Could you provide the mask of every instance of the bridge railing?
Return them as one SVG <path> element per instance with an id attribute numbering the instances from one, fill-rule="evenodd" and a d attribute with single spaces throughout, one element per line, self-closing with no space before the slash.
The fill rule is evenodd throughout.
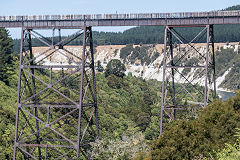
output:
<path id="1" fill-rule="evenodd" d="M 23 16 L 0 16 L 0 21 L 32 21 L 53 20 L 97 20 L 118 19 L 157 19 L 184 18 L 188 18 L 209 17 L 229 17 L 234 16 L 232 17 L 240 16 L 240 10 L 237 10 L 233 11 L 221 11 L 201 12 L 188 12 L 168 13 L 149 13 L 129 14 L 102 14 L 82 15 L 43 15 Z"/>

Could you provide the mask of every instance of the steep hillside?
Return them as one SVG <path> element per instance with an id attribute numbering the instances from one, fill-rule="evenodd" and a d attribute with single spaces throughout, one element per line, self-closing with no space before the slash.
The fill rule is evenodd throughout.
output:
<path id="1" fill-rule="evenodd" d="M 95 60 L 96 66 L 99 60 L 104 69 L 108 62 L 112 59 L 118 59 L 122 61 L 126 66 L 126 73 L 137 77 L 141 77 L 145 79 L 155 79 L 162 82 L 163 47 L 164 47 L 161 43 L 156 45 L 114 45 L 100 46 L 96 47 Z M 233 90 L 237 89 L 239 82 L 237 78 L 239 76 L 237 71 L 239 63 L 238 47 L 238 43 L 232 43 L 228 44 L 222 43 L 215 43 L 216 56 L 217 82 L 218 89 Z M 56 53 L 44 60 L 43 63 L 48 64 L 69 64 L 73 63 L 77 61 L 76 57 L 64 51 L 60 51 L 65 54 L 60 53 L 58 54 Z M 181 65 L 189 65 L 194 64 L 203 65 L 204 61 L 195 50 L 189 50 L 188 56 L 181 60 Z M 189 78 L 189 79 L 193 79 L 194 75 L 202 71 L 199 69 L 184 69 L 180 70 L 181 74 Z M 70 46 L 66 46 L 65 49 L 71 52 L 75 55 L 81 55 L 82 47 Z M 206 45 L 201 43 L 195 45 L 197 50 L 201 51 L 202 53 L 206 52 Z M 35 47 L 34 50 L 35 56 L 37 56 L 47 48 L 41 47 Z M 193 83 L 197 83 L 200 85 L 204 85 L 204 77 L 198 76 L 200 77 L 192 81 Z M 180 84 L 185 82 L 181 75 L 177 75 L 176 79 L 177 79 Z M 184 53 L 188 51 L 187 47 L 184 51 L 180 51 L 179 56 Z M 43 59 L 43 56 L 39 56 L 37 60 Z M 64 54 L 69 56 L 71 58 L 67 58 Z M 169 58 L 167 62 L 170 62 Z M 49 53 L 44 54 L 48 55 Z"/>

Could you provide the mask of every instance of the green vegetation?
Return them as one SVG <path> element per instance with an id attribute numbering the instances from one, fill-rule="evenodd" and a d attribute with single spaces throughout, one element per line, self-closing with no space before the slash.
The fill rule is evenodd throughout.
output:
<path id="1" fill-rule="evenodd" d="M 96 75 L 100 125 L 100 137 L 103 137 L 99 141 L 100 144 L 107 144 L 110 148 L 106 149 L 106 153 L 99 153 L 98 151 L 94 157 L 102 159 L 101 156 L 103 154 L 105 158 L 110 157 L 124 157 L 129 158 L 135 155 L 140 151 L 146 151 L 148 147 L 145 137 L 145 132 L 148 127 L 148 137 L 155 137 L 158 135 L 149 131 L 153 130 L 159 133 L 159 128 L 155 121 L 152 122 L 150 117 L 156 117 L 152 119 L 156 119 L 159 116 L 155 114 L 159 109 L 159 105 L 156 103 L 160 101 L 159 91 L 161 84 L 156 81 L 144 81 L 143 79 L 130 76 L 124 76 L 125 66 L 118 60 L 111 60 L 108 64 L 105 74 L 100 73 Z M 13 145 L 15 125 L 15 120 L 17 89 L 17 66 L 15 66 L 18 60 L 12 56 L 10 63 L 7 59 L 1 67 L 2 70 L 11 71 L 12 74 L 1 72 L 4 76 L 0 80 L 0 155 L 0 159 L 11 159 L 13 152 Z M 65 102 L 64 98 L 52 94 L 45 99 L 60 102 Z M 35 73 L 42 80 L 48 81 L 47 73 L 40 70 Z M 59 90 L 73 99 L 77 98 L 74 93 L 63 89 Z M 73 88 L 79 89 L 78 82 L 79 81 L 75 80 L 66 85 Z M 2 57 L 7 57 L 9 48 L 11 48 L 11 40 L 8 47 L 1 53 Z M 37 92 L 45 87 L 38 81 L 36 80 Z M 67 110 L 56 110 L 56 117 Z M 44 119 L 44 113 L 39 109 L 39 118 Z M 32 118 L 29 123 L 33 124 L 37 123 Z M 121 150 L 120 154 L 115 154 L 117 149 Z M 77 123 L 77 120 L 70 122 L 73 124 Z M 54 79 L 60 79 L 57 77 L 53 74 Z M 66 130 L 69 134 L 73 131 L 70 130 Z M 30 94 L 28 90 L 26 90 L 26 94 Z M 41 95 L 37 98 L 41 98 L 45 95 Z M 6 46 L 4 42 L 0 45 Z M 54 127 L 56 127 L 60 124 L 55 124 Z M 8 34 L 5 30 L 3 34 Z M 48 152 L 49 156 L 51 156 L 51 152 Z M 18 159 L 23 159 L 23 157 L 18 157 Z M 7 63 L 12 64 L 8 67 Z M 110 150 L 113 146 L 114 151 Z M 9 69 L 5 68 L 6 65 Z M 6 78 L 9 81 L 5 81 Z"/>
<path id="2" fill-rule="evenodd" d="M 126 63 L 127 59 L 132 63 L 130 64 L 134 64 L 137 60 L 141 61 L 141 65 L 145 64 L 148 65 L 157 59 L 160 54 L 156 51 L 150 49 L 153 49 L 153 46 L 151 45 L 142 45 L 134 47 L 132 46 L 134 45 L 127 45 L 127 46 L 122 48 L 120 51 L 120 58 L 122 58 Z"/>
<path id="3" fill-rule="evenodd" d="M 110 76 L 112 74 L 118 77 L 124 78 L 122 77 L 125 76 L 126 67 L 125 66 L 122 62 L 121 64 L 121 61 L 116 59 L 112 59 L 107 65 L 106 67 L 105 76 L 106 77 Z"/>
<path id="4" fill-rule="evenodd" d="M 119 77 L 112 74 L 105 78 L 104 74 L 97 74 L 97 84 L 99 108 L 100 130 L 101 138 L 98 142 L 93 144 L 93 148 L 94 158 L 99 159 L 119 158 L 126 159 L 132 157 L 141 151 L 145 153 L 148 149 L 147 141 L 157 137 L 159 132 L 159 118 L 158 114 L 160 110 L 158 103 L 160 100 L 160 92 L 161 83 L 154 80 L 150 81 L 145 81 L 135 77 L 129 76 Z"/>
<path id="5" fill-rule="evenodd" d="M 192 120 L 187 121 L 181 120 L 175 121 L 168 125 L 163 133 L 159 138 L 153 145 L 151 151 L 151 159 L 192 159 L 198 156 L 202 155 L 205 157 L 210 157 L 210 153 L 214 157 L 214 150 L 217 150 L 223 147 L 223 144 L 228 143 L 232 144 L 235 140 L 234 133 L 235 135 L 236 129 L 234 128 L 239 128 L 240 124 L 240 120 L 239 116 L 240 112 L 240 93 L 238 93 L 237 96 L 224 102 L 217 100 L 209 105 L 199 114 L 199 118 Z"/>
<path id="6" fill-rule="evenodd" d="M 14 135 L 15 125 L 15 113 L 16 111 L 14 106 L 16 106 L 16 101 L 17 91 L 16 93 L 17 76 L 15 71 L 17 68 L 14 61 L 15 58 L 12 51 L 12 42 L 11 38 L 8 37 L 8 32 L 4 29 L 0 29 L 0 159 L 10 159 L 12 158 L 13 146 Z"/>
<path id="7" fill-rule="evenodd" d="M 217 76 L 221 76 L 229 69 L 231 69 L 227 75 L 226 75 L 225 79 L 221 85 L 219 86 L 231 89 L 240 89 L 240 81 L 239 77 L 240 73 L 240 55 L 235 52 L 234 51 L 234 50 L 230 48 L 228 49 L 221 49 L 221 51 L 220 52 L 216 52 L 216 66 Z"/>
<path id="8" fill-rule="evenodd" d="M 226 142 L 225 147 L 217 152 L 216 153 L 216 158 L 219 160 L 235 160 L 240 159 L 240 141 L 239 136 L 240 138 L 239 128 L 236 136 L 238 137 L 238 138 L 234 144 L 234 145 L 227 143 Z"/>
<path id="9" fill-rule="evenodd" d="M 193 58 L 189 60 L 185 63 L 185 66 L 196 66 L 199 62 L 200 61 L 196 58 Z M 182 72 L 183 75 L 187 75 L 191 70 L 191 68 L 184 68 Z"/>
<path id="10" fill-rule="evenodd" d="M 230 63 L 234 58 L 236 54 L 237 53 L 234 53 L 233 49 L 221 49 L 221 51 L 217 51 L 216 54 L 216 66 L 217 76 L 219 76 L 223 75 L 226 70 L 227 72 L 227 69 L 231 67 L 231 63 Z"/>
<path id="11" fill-rule="evenodd" d="M 0 80 L 1 80 L 7 84 L 9 84 L 10 78 L 9 80 L 9 76 L 12 74 L 13 68 L 13 52 L 12 48 L 13 42 L 12 44 L 12 39 L 8 37 L 8 32 L 4 29 L 0 29 Z"/>
<path id="12" fill-rule="evenodd" d="M 107 157 L 123 156 L 131 157 L 139 152 L 139 147 L 144 151 L 148 147 L 141 147 L 136 144 L 144 144 L 147 146 L 147 142 L 144 137 L 145 131 L 149 124 L 155 122 L 151 122 L 150 118 L 152 115 L 151 111 L 160 107 L 153 104 L 160 100 L 154 87 L 160 88 L 160 84 L 155 81 L 146 82 L 140 79 L 133 77 L 118 77 L 112 74 L 106 78 L 104 74 L 97 74 L 97 84 L 99 112 L 100 126 L 100 136 L 102 139 L 98 142 L 101 144 L 107 144 L 108 147 L 115 147 L 115 150 L 106 150 L 107 153 L 102 153 L 96 156 L 97 158 L 103 154 Z M 12 157 L 13 149 L 15 111 L 16 109 L 16 87 L 7 86 L 2 81 L 0 84 L 1 89 L 0 92 L 1 96 L 0 111 L 0 138 L 1 146 L 0 159 L 9 159 L 5 157 Z M 120 82 L 120 87 L 108 85 L 111 79 L 107 79 L 112 76 Z M 128 149 L 123 151 L 120 155 L 116 154 L 116 148 L 120 149 L 122 147 L 135 148 L 132 150 Z M 64 100 L 54 95 L 47 98 L 60 102 Z M 159 126 L 156 124 L 152 124 L 151 129 L 158 131 Z M 148 136 L 154 137 L 153 133 L 149 132 Z M 60 114 L 61 111 L 56 111 L 56 114 Z M 32 119 L 29 123 L 35 123 Z M 44 117 L 41 113 L 39 116 Z M 68 130 L 68 134 L 72 131 Z M 123 146 L 127 143 L 127 146 Z"/>
<path id="13" fill-rule="evenodd" d="M 102 67 L 101 63 L 99 59 L 97 62 L 96 70 L 99 72 L 103 72 L 104 70 L 103 65 Z"/>
<path id="14" fill-rule="evenodd" d="M 225 9 L 226 10 L 240 10 L 240 5 L 234 5 L 236 6 L 232 6 Z"/>
<path id="15" fill-rule="evenodd" d="M 1 81 L 0 82 L 0 159 L 12 159 L 13 147 L 14 134 L 15 130 L 15 125 L 16 99 L 17 93 L 15 87 L 13 88 L 10 87 Z"/>

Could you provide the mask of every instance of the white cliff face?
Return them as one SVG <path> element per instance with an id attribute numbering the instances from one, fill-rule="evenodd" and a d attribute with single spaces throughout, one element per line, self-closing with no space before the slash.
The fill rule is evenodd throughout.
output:
<path id="1" fill-rule="evenodd" d="M 217 90 L 222 91 L 229 91 L 230 92 L 230 90 L 227 90 L 229 89 L 219 87 L 221 84 L 225 79 L 226 75 L 230 72 L 232 68 L 229 68 L 224 74 L 216 79 L 216 82 Z"/>
<path id="2" fill-rule="evenodd" d="M 163 64 L 163 48 L 164 48 L 163 44 L 157 44 L 148 50 L 147 54 L 152 52 L 156 52 L 160 53 L 158 57 L 152 62 L 148 65 L 145 63 L 142 64 L 140 60 L 136 59 L 135 63 L 131 64 L 131 63 L 127 56 L 125 63 L 126 69 L 126 75 L 131 72 L 133 76 L 140 77 L 147 79 L 155 79 L 162 82 L 163 68 L 161 65 Z M 65 46 L 64 49 L 66 50 L 59 50 L 51 54 L 51 51 L 48 52 L 42 55 L 41 54 L 49 48 L 43 47 L 37 47 L 33 48 L 33 52 L 37 62 L 47 56 L 49 56 L 40 62 L 46 65 L 75 65 L 80 63 L 81 59 L 82 47 L 76 46 Z M 120 52 L 122 48 L 126 47 L 126 45 L 109 45 L 105 46 L 100 46 L 96 47 L 96 53 L 94 54 L 95 58 L 95 62 L 100 61 L 103 67 L 105 68 L 108 62 L 112 59 L 118 59 L 124 62 L 124 60 L 120 58 Z M 185 49 L 184 50 L 176 49 L 175 52 L 179 54 L 177 56 L 183 55 L 184 53 L 189 51 L 188 55 L 183 59 L 182 64 L 188 65 L 187 64 L 188 61 L 194 58 L 199 60 L 197 65 L 204 65 L 205 61 L 199 54 L 196 54 L 196 51 L 190 51 L 190 48 L 182 46 L 179 46 Z M 205 77 L 201 75 L 206 73 L 201 73 L 200 70 L 192 68 L 185 76 L 194 84 L 205 85 Z M 217 43 L 219 44 L 215 44 L 215 50 L 219 50 L 221 47 L 225 48 L 229 48 L 231 47 L 236 50 L 238 44 L 232 43 L 227 45 L 222 43 Z M 224 88 L 219 88 L 219 85 L 224 81 L 225 77 L 231 69 L 230 67 L 221 77 L 217 77 L 216 81 L 217 83 L 217 88 L 221 90 L 227 90 Z M 175 78 L 177 83 L 186 83 L 186 79 L 178 73 L 176 71 Z M 196 44 L 195 46 L 200 53 L 206 53 L 206 44 Z M 184 69 L 180 68 L 182 69 L 178 69 L 179 72 L 182 73 Z M 171 81 L 171 78 L 168 74 L 166 77 Z M 167 58 L 167 63 L 169 63 L 171 59 Z"/>

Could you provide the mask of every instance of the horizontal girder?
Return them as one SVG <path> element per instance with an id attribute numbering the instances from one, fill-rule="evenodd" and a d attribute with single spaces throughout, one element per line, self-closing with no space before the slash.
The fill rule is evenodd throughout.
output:
<path id="1" fill-rule="evenodd" d="M 25 27 L 26 28 L 79 28 L 85 26 L 145 26 L 164 25 L 173 26 L 184 25 L 182 26 L 193 25 L 201 25 L 224 24 L 240 24 L 240 10 L 234 11 L 223 11 L 201 12 L 191 12 L 169 13 L 150 13 L 128 14 L 105 14 L 83 15 L 45 15 L 23 16 L 0 16 L 0 27 L 11 28 Z"/>

